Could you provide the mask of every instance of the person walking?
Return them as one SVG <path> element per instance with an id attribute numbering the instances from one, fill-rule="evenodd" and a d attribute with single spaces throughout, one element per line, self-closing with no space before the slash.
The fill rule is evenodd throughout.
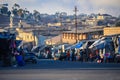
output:
<path id="1" fill-rule="evenodd" d="M 70 50 L 68 50 L 67 53 L 67 60 L 70 61 Z"/>

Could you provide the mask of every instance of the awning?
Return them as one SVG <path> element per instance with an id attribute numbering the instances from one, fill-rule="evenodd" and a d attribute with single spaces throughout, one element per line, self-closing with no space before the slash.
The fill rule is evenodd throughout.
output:
<path id="1" fill-rule="evenodd" d="M 97 49 L 101 49 L 105 48 L 105 44 L 106 45 L 111 42 L 112 42 L 112 39 L 108 37 L 107 39 L 107 37 L 103 37 L 103 38 L 97 40 L 88 48 L 96 50 Z"/>
<path id="2" fill-rule="evenodd" d="M 79 49 L 78 48 L 82 47 L 83 43 L 84 42 L 80 42 L 76 44 L 75 47 L 75 48 Z"/>
<path id="3" fill-rule="evenodd" d="M 77 43 L 67 48 L 66 47 L 66 51 L 68 49 L 76 49 L 74 48 L 79 49 L 82 47 L 83 43 L 84 42 L 80 42 L 78 43 Z"/>

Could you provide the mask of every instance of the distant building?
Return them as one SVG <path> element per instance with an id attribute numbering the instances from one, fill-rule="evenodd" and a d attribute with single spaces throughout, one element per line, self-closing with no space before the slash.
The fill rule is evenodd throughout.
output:
<path id="1" fill-rule="evenodd" d="M 58 36 L 53 37 L 49 39 L 45 40 L 46 45 L 53 45 L 60 44 L 62 39 L 62 35 L 58 35 Z"/>
<path id="2" fill-rule="evenodd" d="M 37 31 L 33 29 L 27 29 L 29 30 L 17 28 L 16 31 L 17 29 L 17 33 L 16 40 L 22 40 L 26 43 L 32 43 L 32 45 L 30 46 L 37 45 L 43 45 L 44 43 L 45 38 L 46 39 L 44 36 L 40 35 L 38 29 Z"/>
<path id="3" fill-rule="evenodd" d="M 99 22 L 99 25 L 103 25 L 103 23 L 104 23 L 104 25 L 106 24 L 104 23 L 105 21 L 104 21 L 105 19 L 109 19 L 110 20 L 113 17 L 110 15 L 109 14 L 98 14 L 97 16 L 92 16 L 88 18 L 85 20 L 86 23 L 86 25 L 89 25 L 89 26 L 97 26 L 98 25 L 98 22 Z M 99 21 L 101 21 L 99 22 Z M 101 22 L 101 23 L 100 23 Z"/>
<path id="4" fill-rule="evenodd" d="M 112 15 L 106 14 L 102 14 L 104 18 L 105 19 L 110 18 L 108 19 L 112 18 Z"/>
<path id="5" fill-rule="evenodd" d="M 48 26 L 61 26 L 61 23 L 48 23 Z"/>
<path id="6" fill-rule="evenodd" d="M 34 36 L 32 32 L 26 31 L 22 29 L 18 28 L 16 29 L 17 33 L 16 40 L 22 40 L 23 42 L 22 47 L 32 49 L 33 45 L 36 45 L 36 41 L 37 43 L 36 38 L 35 36 Z"/>
<path id="7" fill-rule="evenodd" d="M 97 15 L 97 20 L 104 20 L 104 15 L 100 14 Z"/>
<path id="8" fill-rule="evenodd" d="M 44 41 L 47 39 L 52 39 L 51 38 L 59 35 L 60 33 L 61 35 L 61 29 L 57 28 L 49 27 L 26 27 L 22 28 L 16 28 L 17 32 L 17 38 L 15 39 L 19 40 L 23 40 L 24 42 L 31 43 L 34 45 L 44 45 L 45 43 L 49 44 L 50 41 L 48 40 L 48 42 Z M 54 42 L 53 40 L 52 45 Z M 57 42 L 56 40 L 55 43 Z"/>
<path id="9" fill-rule="evenodd" d="M 92 19 L 87 19 L 86 21 L 86 25 L 92 26 L 96 26 L 97 24 L 97 19 L 95 18 L 90 18 Z"/>

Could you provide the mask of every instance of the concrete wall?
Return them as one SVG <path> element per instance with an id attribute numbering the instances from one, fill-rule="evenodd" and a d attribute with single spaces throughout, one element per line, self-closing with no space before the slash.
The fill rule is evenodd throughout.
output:
<path id="1" fill-rule="evenodd" d="M 96 39 L 103 35 L 103 31 L 99 31 L 99 33 L 97 30 L 96 32 L 92 32 L 84 33 L 78 33 L 77 35 L 77 39 L 78 41 L 92 39 Z M 75 33 L 63 33 L 62 37 L 63 35 L 62 39 L 63 43 L 67 43 L 71 44 L 76 43 L 76 37 Z"/>
<path id="2" fill-rule="evenodd" d="M 120 27 L 106 27 L 108 28 L 104 28 L 104 35 L 111 35 L 120 34 Z"/>
<path id="3" fill-rule="evenodd" d="M 37 40 L 36 36 L 34 36 L 32 32 L 24 32 L 23 30 L 19 29 L 17 29 L 18 35 L 16 36 L 16 40 L 22 40 L 26 42 L 34 42 L 34 40 L 36 44 Z"/>
<path id="4" fill-rule="evenodd" d="M 76 43 L 76 35 L 72 33 L 66 33 L 66 35 L 63 35 L 62 39 L 63 43 L 67 43 L 72 44 Z M 85 34 L 79 34 L 78 36 L 77 34 L 77 39 L 78 41 L 81 40 L 87 39 L 87 35 Z"/>

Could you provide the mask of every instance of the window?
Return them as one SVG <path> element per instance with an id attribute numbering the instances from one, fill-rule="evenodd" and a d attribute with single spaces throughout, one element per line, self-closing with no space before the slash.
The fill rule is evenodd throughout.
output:
<path id="1" fill-rule="evenodd" d="M 29 35 L 27 35 L 27 39 L 29 39 Z"/>

